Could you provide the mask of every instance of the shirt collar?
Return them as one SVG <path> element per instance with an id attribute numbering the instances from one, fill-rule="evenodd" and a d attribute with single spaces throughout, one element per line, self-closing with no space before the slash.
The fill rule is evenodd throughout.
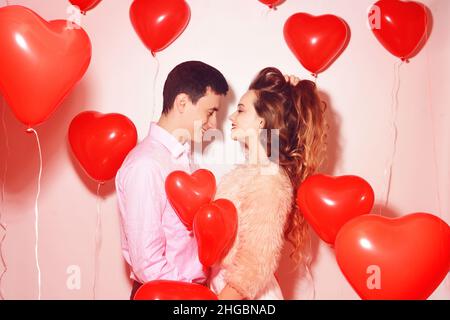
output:
<path id="1" fill-rule="evenodd" d="M 189 142 L 182 144 L 169 132 L 163 128 L 159 126 L 156 122 L 152 122 L 150 126 L 149 135 L 151 139 L 159 142 L 167 148 L 171 153 L 174 158 L 180 157 L 183 153 L 187 152 L 189 154 L 191 148 Z"/>

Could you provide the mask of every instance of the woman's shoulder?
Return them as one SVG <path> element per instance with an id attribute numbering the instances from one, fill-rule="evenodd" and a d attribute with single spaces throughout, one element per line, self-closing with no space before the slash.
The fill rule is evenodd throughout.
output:
<path id="1" fill-rule="evenodd" d="M 279 165 L 272 163 L 267 165 L 255 164 L 240 164 L 236 165 L 233 169 L 224 175 L 221 180 L 233 180 L 237 179 L 241 180 L 246 178 L 253 180 L 270 180 L 277 181 L 280 183 L 284 183 L 289 180 L 283 169 Z"/>
<path id="2" fill-rule="evenodd" d="M 286 185 L 290 186 L 290 180 L 288 176 L 283 168 L 277 164 L 272 162 L 265 165 L 243 165 L 243 170 L 248 170 L 252 174 L 254 179 L 268 182 L 272 183 L 267 186 L 269 187 L 276 185 L 280 185 L 285 187 Z"/>
<path id="3" fill-rule="evenodd" d="M 242 164 L 235 166 L 233 170 L 223 176 L 219 185 L 219 189 L 234 189 L 243 188 L 242 193 L 247 194 L 252 194 L 276 196 L 284 195 L 289 197 L 292 193 L 292 185 L 289 178 L 282 167 L 274 163 L 268 165 Z"/>

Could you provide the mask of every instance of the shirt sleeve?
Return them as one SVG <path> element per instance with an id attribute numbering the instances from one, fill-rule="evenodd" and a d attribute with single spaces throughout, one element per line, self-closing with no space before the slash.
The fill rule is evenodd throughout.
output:
<path id="1" fill-rule="evenodd" d="M 160 170 L 156 165 L 144 164 L 146 165 L 136 165 L 128 169 L 124 176 L 123 181 L 124 207 L 126 213 L 122 221 L 128 245 L 131 267 L 138 280 L 142 283 L 154 280 L 167 280 L 190 281 L 181 275 L 176 265 L 172 265 L 167 261 L 165 256 L 166 240 L 162 225 L 162 215 L 167 201 L 164 189 L 164 180 Z"/>

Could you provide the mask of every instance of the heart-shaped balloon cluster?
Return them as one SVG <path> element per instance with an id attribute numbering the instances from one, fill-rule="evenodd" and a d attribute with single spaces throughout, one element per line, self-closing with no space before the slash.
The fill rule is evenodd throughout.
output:
<path id="1" fill-rule="evenodd" d="M 231 201 L 224 199 L 219 199 L 213 202 L 214 195 L 216 191 L 216 181 L 214 175 L 209 171 L 201 168 L 190 175 L 182 171 L 175 171 L 168 175 L 165 182 L 165 188 L 168 199 L 181 221 L 185 224 L 189 231 L 193 229 L 198 245 L 199 259 L 204 266 L 209 267 L 219 261 L 225 256 L 232 244 L 235 238 L 237 230 L 237 210 Z"/>
<path id="2" fill-rule="evenodd" d="M 431 214 L 417 213 L 394 219 L 369 214 L 374 202 L 374 193 L 370 185 L 362 178 L 355 176 L 334 177 L 323 175 L 315 175 L 307 178 L 298 189 L 297 202 L 301 212 L 322 240 L 334 246 L 337 261 L 343 273 L 349 282 L 362 299 L 426 299 L 439 286 L 450 268 L 450 228 L 443 220 Z"/>

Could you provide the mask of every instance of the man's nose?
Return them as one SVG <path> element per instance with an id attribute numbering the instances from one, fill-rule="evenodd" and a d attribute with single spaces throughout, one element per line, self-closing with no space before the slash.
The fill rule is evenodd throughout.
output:
<path id="1" fill-rule="evenodd" d="M 217 119 L 215 113 L 209 120 L 207 124 L 209 130 L 210 129 L 216 129 L 217 123 Z"/>

